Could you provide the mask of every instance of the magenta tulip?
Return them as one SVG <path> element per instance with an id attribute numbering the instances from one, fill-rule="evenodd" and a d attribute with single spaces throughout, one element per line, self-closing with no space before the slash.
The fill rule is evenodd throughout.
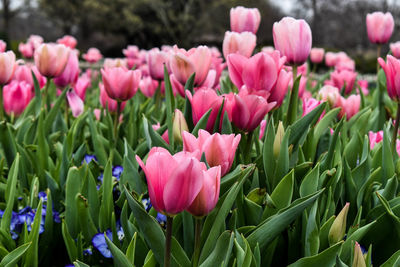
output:
<path id="1" fill-rule="evenodd" d="M 91 63 L 95 63 L 99 61 L 103 57 L 100 51 L 96 48 L 89 48 L 89 49 L 86 54 L 83 54 L 83 57 L 87 62 Z"/>
<path id="2" fill-rule="evenodd" d="M 303 113 L 302 115 L 303 117 L 313 110 L 323 102 L 318 100 L 317 100 L 311 97 L 310 98 L 304 99 L 302 99 L 303 103 Z M 325 110 L 321 115 L 319 119 L 319 120 L 324 116 L 325 112 Z"/>
<path id="3" fill-rule="evenodd" d="M 116 113 L 117 111 L 118 105 L 117 101 L 109 97 L 102 83 L 99 83 L 100 94 L 99 99 L 100 103 L 104 109 L 105 109 L 112 113 Z M 121 111 L 123 110 L 126 104 L 126 100 L 121 103 Z"/>
<path id="4" fill-rule="evenodd" d="M 74 90 L 70 89 L 67 93 L 67 97 L 68 103 L 71 109 L 72 113 L 74 117 L 77 117 L 83 113 L 84 109 L 84 104 L 81 98 L 76 94 Z"/>
<path id="5" fill-rule="evenodd" d="M 400 41 L 393 43 L 390 44 L 390 49 L 392 53 L 392 55 L 398 59 L 400 58 Z"/>
<path id="6" fill-rule="evenodd" d="M 77 39 L 72 36 L 68 35 L 64 35 L 63 37 L 57 40 L 58 45 L 59 44 L 62 44 L 72 49 L 76 49 L 75 48 L 77 44 Z"/>
<path id="7" fill-rule="evenodd" d="M 78 56 L 74 53 L 69 53 L 69 57 L 66 65 L 64 70 L 61 74 L 54 78 L 54 82 L 59 88 L 63 88 L 67 86 L 68 85 L 72 85 L 72 86 L 77 82 L 80 70 L 79 67 L 79 61 Z"/>
<path id="8" fill-rule="evenodd" d="M 256 46 L 256 37 L 253 33 L 249 32 L 243 32 L 239 33 L 235 32 L 231 32 L 227 31 L 226 33 L 225 31 L 225 36 L 223 42 L 223 51 L 224 57 L 227 59 L 228 54 L 236 53 L 240 54 L 246 57 L 250 57 L 252 55 L 253 51 Z"/>
<path id="9" fill-rule="evenodd" d="M 375 146 L 376 144 L 381 142 L 383 139 L 383 132 L 382 130 L 375 133 L 371 131 L 369 131 L 368 135 L 369 137 L 370 147 L 371 151 Z"/>
<path id="10" fill-rule="evenodd" d="M 224 176 L 230 169 L 232 165 L 235 155 L 236 150 L 241 138 L 240 134 L 236 136 L 233 134 L 228 135 L 224 134 L 215 133 L 211 135 L 210 133 L 204 130 L 199 130 L 198 138 L 191 134 L 187 132 L 182 132 L 183 146 L 184 151 L 193 152 L 197 150 L 205 154 L 206 159 L 209 166 L 213 167 L 217 166 L 221 166 L 221 175 Z"/>
<path id="11" fill-rule="evenodd" d="M 231 30 L 235 32 L 246 32 L 244 31 L 251 32 L 255 34 L 256 34 L 260 24 L 261 18 L 260 11 L 256 8 L 246 8 L 241 6 L 237 6 L 239 7 L 231 8 L 230 13 L 230 20 Z"/>
<path id="12" fill-rule="evenodd" d="M 23 81 L 20 82 L 16 81 L 12 81 L 11 83 L 3 87 L 3 103 L 5 112 L 10 115 L 13 114 L 16 116 L 20 115 L 24 111 L 26 107 L 29 103 L 33 96 L 32 87 L 27 83 Z"/>
<path id="13" fill-rule="evenodd" d="M 161 51 L 157 48 L 152 48 L 147 54 L 147 62 L 149 69 L 149 73 L 152 78 L 156 80 L 163 80 L 164 78 L 164 64 L 168 64 L 169 59 L 169 55 L 167 52 Z"/>
<path id="14" fill-rule="evenodd" d="M 312 63 L 318 64 L 322 62 L 324 58 L 324 54 L 325 52 L 323 48 L 312 48 L 310 52 L 310 59 Z"/>
<path id="15" fill-rule="evenodd" d="M 170 216 L 176 215 L 189 207 L 193 202 L 203 187 L 204 181 L 204 172 L 206 168 L 205 164 L 201 162 L 190 153 L 186 152 L 182 152 L 172 155 L 165 148 L 153 147 L 150 151 L 145 165 L 140 158 L 136 156 L 137 161 L 143 170 L 146 176 L 150 200 L 155 210 Z"/>
<path id="16" fill-rule="evenodd" d="M 292 79 L 292 74 L 282 69 L 280 72 L 275 85 L 270 92 L 270 94 L 268 98 L 267 99 L 268 102 L 276 102 L 276 104 L 275 108 L 280 107 L 285 97 L 288 90 L 289 84 Z"/>
<path id="17" fill-rule="evenodd" d="M 385 62 L 382 58 L 378 58 L 378 61 L 384 71 L 386 76 L 388 95 L 393 99 L 399 102 L 400 98 L 400 60 L 399 60 L 394 57 L 388 54 L 387 58 L 387 62 L 385 64 Z"/>
<path id="18" fill-rule="evenodd" d="M 344 87 L 344 90 L 345 94 L 350 94 L 354 87 L 357 76 L 357 73 L 353 71 L 347 70 L 343 69 L 345 70 L 335 70 L 335 71 L 331 73 L 331 79 L 333 83 L 334 86 L 340 89 Z"/>
<path id="19" fill-rule="evenodd" d="M 6 52 L 0 53 L 0 85 L 4 85 L 11 81 L 12 78 L 14 74 L 15 70 L 17 66 L 15 55 L 12 51 L 10 51 Z"/>
<path id="20" fill-rule="evenodd" d="M 41 44 L 35 51 L 34 58 L 35 64 L 39 71 L 42 75 L 48 78 L 52 78 L 61 75 L 65 68 L 69 59 L 70 49 L 65 46 L 61 44 Z"/>
<path id="21" fill-rule="evenodd" d="M 388 12 L 384 14 L 385 13 L 379 12 L 375 12 L 367 14 L 366 21 L 368 37 L 371 42 L 377 44 L 384 44 L 388 42 L 393 32 L 394 28 L 394 20 L 392 14 Z"/>
<path id="22" fill-rule="evenodd" d="M 280 51 L 283 56 L 286 56 L 287 62 L 294 65 L 300 65 L 304 63 L 307 59 L 310 53 L 311 48 L 312 44 L 312 37 L 311 30 L 309 26 L 306 21 L 301 19 L 299 20 L 289 17 L 283 17 L 279 22 L 275 22 L 273 26 L 273 36 L 275 48 Z"/>
<path id="23" fill-rule="evenodd" d="M 141 70 L 128 70 L 121 67 L 117 67 L 113 68 L 105 68 L 101 69 L 103 85 L 109 97 L 115 100 L 120 101 L 124 101 L 128 100 L 133 97 L 136 93 L 138 89 L 139 84 L 141 77 Z"/>

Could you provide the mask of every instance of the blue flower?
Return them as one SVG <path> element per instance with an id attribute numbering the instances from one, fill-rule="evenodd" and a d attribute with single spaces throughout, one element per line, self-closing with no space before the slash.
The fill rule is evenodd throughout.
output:
<path id="1" fill-rule="evenodd" d="M 92 249 L 90 248 L 88 248 L 84 250 L 83 253 L 85 256 L 93 255 L 92 254 Z"/>
<path id="2" fill-rule="evenodd" d="M 121 175 L 123 171 L 123 167 L 119 165 L 117 165 L 113 167 L 112 171 L 112 175 L 118 180 L 119 180 Z"/>
<path id="3" fill-rule="evenodd" d="M 142 203 L 144 207 L 147 212 L 151 209 L 152 205 L 149 198 L 143 198 L 142 201 Z"/>
<path id="4" fill-rule="evenodd" d="M 104 233 L 97 233 L 92 239 L 92 243 L 95 248 L 106 258 L 112 258 L 112 255 L 110 250 L 109 249 L 104 236 Z M 112 232 L 109 230 L 107 230 L 106 233 L 107 237 L 112 241 Z"/>
<path id="5" fill-rule="evenodd" d="M 92 160 L 96 162 L 97 162 L 97 159 L 95 155 L 86 154 L 84 157 L 84 161 L 83 159 L 82 164 L 84 163 L 89 164 Z"/>
<path id="6" fill-rule="evenodd" d="M 47 202 L 47 196 L 46 192 L 42 191 L 38 193 L 39 200 L 40 199 L 42 199 L 42 202 Z"/>
<path id="7" fill-rule="evenodd" d="M 59 212 L 53 210 L 53 218 L 54 222 L 59 223 L 61 223 L 61 220 L 59 216 Z"/>
<path id="8" fill-rule="evenodd" d="M 161 213 L 157 213 L 156 219 L 160 224 L 163 228 L 164 227 L 166 226 L 166 222 L 167 218 L 165 215 Z"/>

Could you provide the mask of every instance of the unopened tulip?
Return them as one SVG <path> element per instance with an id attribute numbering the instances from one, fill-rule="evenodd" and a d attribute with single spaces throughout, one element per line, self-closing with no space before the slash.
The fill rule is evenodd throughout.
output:
<path id="1" fill-rule="evenodd" d="M 18 49 L 20 53 L 21 53 L 23 57 L 28 59 L 32 58 L 34 53 L 34 49 L 30 44 L 20 43 L 19 42 Z"/>
<path id="2" fill-rule="evenodd" d="M 83 76 L 79 77 L 73 88 L 76 93 L 83 101 L 85 100 L 86 92 L 87 88 L 91 85 L 91 80 L 85 75 L 81 75 Z"/>
<path id="3" fill-rule="evenodd" d="M 29 103 L 33 96 L 32 93 L 32 87 L 27 83 L 23 81 L 19 82 L 20 81 L 12 81 L 11 83 L 3 87 L 3 101 L 4 109 L 8 115 L 14 114 L 16 116 L 20 115 L 24 111 L 26 107 Z"/>
<path id="4" fill-rule="evenodd" d="M 360 245 L 356 240 L 354 248 L 354 253 L 352 267 L 366 267 L 366 264 L 365 259 Z"/>
<path id="5" fill-rule="evenodd" d="M 152 77 L 148 76 L 145 76 L 147 77 L 143 77 L 140 81 L 139 86 L 140 91 L 147 97 L 153 97 L 158 87 L 159 83 L 157 80 L 153 80 Z"/>
<path id="6" fill-rule="evenodd" d="M 362 92 L 364 95 L 368 95 L 369 94 L 369 90 L 368 89 L 369 85 L 367 80 L 358 80 L 357 82 L 360 87 Z"/>
<path id="7" fill-rule="evenodd" d="M 84 109 L 84 104 L 81 98 L 76 94 L 74 90 L 70 89 L 67 93 L 67 97 L 68 103 L 71 109 L 72 113 L 74 117 L 77 117 L 83 113 Z"/>
<path id="8" fill-rule="evenodd" d="M 392 53 L 393 56 L 399 59 L 400 57 L 400 41 L 393 43 L 390 44 L 390 49 Z"/>
<path id="9" fill-rule="evenodd" d="M 218 201 L 219 197 L 220 188 L 221 172 L 221 166 L 216 166 L 218 167 L 213 167 L 207 170 L 203 170 L 203 175 L 204 179 L 202 188 L 192 203 L 187 209 L 188 212 L 197 217 L 202 217 L 210 213 L 215 207 Z"/>
<path id="10" fill-rule="evenodd" d="M 73 49 L 76 47 L 77 43 L 76 37 L 75 39 L 74 37 L 69 35 L 66 35 L 56 41 L 58 42 L 56 43 L 60 44 L 64 44 L 65 46 L 70 48 Z"/>
<path id="11" fill-rule="evenodd" d="M 323 101 L 327 101 L 330 105 L 331 107 L 335 106 L 336 103 L 338 98 L 340 98 L 340 93 L 338 88 L 334 86 L 329 85 L 325 85 L 319 90 L 318 95 L 318 99 Z"/>
<path id="12" fill-rule="evenodd" d="M 340 241 L 344 238 L 346 231 L 346 226 L 347 216 L 349 208 L 350 203 L 346 203 L 345 205 L 333 222 L 333 224 L 331 225 L 328 237 L 330 245 L 332 245 Z"/>
<path id="13" fill-rule="evenodd" d="M 147 61 L 149 69 L 149 73 L 152 78 L 156 80 L 163 80 L 164 78 L 164 64 L 168 64 L 169 59 L 169 55 L 166 51 L 161 51 L 157 48 L 153 48 L 148 52 L 147 57 Z"/>
<path id="14" fill-rule="evenodd" d="M 304 63 L 307 59 L 310 53 L 311 48 L 312 44 L 312 39 L 311 30 L 309 26 L 306 21 L 301 19 L 299 20 L 289 17 L 285 17 L 278 22 L 275 22 L 273 26 L 273 36 L 275 48 L 280 51 L 283 56 L 286 56 L 287 62 L 294 65 L 300 65 Z"/>
<path id="15" fill-rule="evenodd" d="M 103 57 L 100 51 L 96 48 L 89 48 L 89 49 L 86 54 L 83 55 L 83 57 L 87 62 L 91 63 L 95 63 L 99 61 Z"/>
<path id="16" fill-rule="evenodd" d="M 280 152 L 281 146 L 281 145 L 285 132 L 282 121 L 279 121 L 278 128 L 276 132 L 276 133 L 273 145 L 273 153 L 275 158 L 278 158 Z"/>
<path id="17" fill-rule="evenodd" d="M 2 40 L 0 40 L 0 53 L 2 53 L 6 51 L 6 47 L 7 45 L 5 44 L 7 43 Z"/>
<path id="18" fill-rule="evenodd" d="M 61 75 L 65 68 L 69 59 L 70 49 L 65 46 L 61 44 L 41 44 L 35 51 L 34 58 L 35 64 L 39 71 L 42 75 L 48 78 L 52 78 Z"/>
<path id="19" fill-rule="evenodd" d="M 383 139 L 383 132 L 382 130 L 375 133 L 371 131 L 369 131 L 368 135 L 369 137 L 370 147 L 371 151 L 375 146 L 376 144 L 381 142 Z"/>
<path id="20" fill-rule="evenodd" d="M 357 76 L 357 73 L 353 71 L 345 70 L 336 70 L 331 73 L 331 79 L 333 83 L 334 86 L 338 88 L 344 88 L 345 95 L 346 94 L 350 94 L 354 87 Z"/>
<path id="21" fill-rule="evenodd" d="M 256 34 L 260 24 L 261 18 L 260 11 L 256 8 L 246 8 L 241 6 L 237 6 L 239 7 L 231 8 L 230 13 L 230 20 L 231 30 L 235 32 L 246 32 L 244 31 L 251 32 L 255 34 Z"/>
<path id="22" fill-rule="evenodd" d="M 15 55 L 12 51 L 10 51 L 6 52 L 0 53 L 0 85 L 4 85 L 8 83 L 12 78 L 16 68 L 17 67 Z"/>
<path id="23" fill-rule="evenodd" d="M 226 135 L 228 134 L 223 134 L 215 133 L 211 135 L 210 133 L 206 131 L 201 129 L 198 134 L 198 138 L 191 134 L 187 132 L 182 132 L 183 143 L 183 147 L 184 151 L 194 152 L 197 150 L 199 150 L 201 154 L 204 153 L 207 162 L 209 166 L 213 167 L 217 166 L 221 166 L 221 175 L 224 176 L 230 169 L 232 165 L 235 155 L 237 148 L 241 138 L 240 134 L 235 136 L 234 134 Z"/>
<path id="24" fill-rule="evenodd" d="M 145 165 L 140 158 L 136 156 L 137 161 L 143 170 L 145 174 L 148 186 L 148 190 L 151 202 L 155 210 L 164 214 L 171 216 L 178 214 L 189 207 L 193 202 L 203 187 L 204 181 L 204 172 L 206 168 L 205 164 L 201 162 L 190 153 L 186 152 L 182 152 L 172 155 L 165 148 L 153 147 L 150 151 Z"/>
<path id="25" fill-rule="evenodd" d="M 79 67 L 79 61 L 78 56 L 74 53 L 69 53 L 69 57 L 66 65 L 62 73 L 53 79 L 54 83 L 60 88 L 64 88 L 68 85 L 74 85 L 76 82 L 78 78 L 80 70 Z"/>
<path id="26" fill-rule="evenodd" d="M 138 89 L 139 83 L 141 78 L 141 74 L 140 70 L 128 70 L 121 67 L 114 68 L 106 68 L 101 69 L 103 85 L 109 97 L 115 100 L 120 101 L 124 101 L 128 100 L 134 96 Z"/>
<path id="27" fill-rule="evenodd" d="M 182 132 L 185 131 L 189 131 L 188 126 L 183 114 L 179 109 L 175 109 L 173 123 L 173 134 L 174 140 L 178 142 L 182 142 Z"/>
<path id="28" fill-rule="evenodd" d="M 322 62 L 324 58 L 324 52 L 325 52 L 323 48 L 312 48 L 310 52 L 310 59 L 312 63 L 318 64 Z"/>
<path id="29" fill-rule="evenodd" d="M 124 57 L 131 58 L 137 58 L 139 54 L 139 48 L 135 45 L 127 45 L 129 46 L 125 49 L 123 49 L 123 54 L 126 56 Z"/>
<path id="30" fill-rule="evenodd" d="M 351 95 L 346 99 L 342 97 L 337 98 L 336 106 L 341 108 L 339 115 L 341 119 L 345 114 L 348 120 L 358 112 L 360 108 L 360 104 L 361 100 L 360 95 Z"/>
<path id="31" fill-rule="evenodd" d="M 384 14 L 385 13 L 379 12 L 375 12 L 367 14 L 366 21 L 368 37 L 371 42 L 377 44 L 384 44 L 388 42 L 393 32 L 394 28 L 394 20 L 392 14 L 388 12 Z"/>
<path id="32" fill-rule="evenodd" d="M 118 106 L 118 102 L 115 100 L 109 97 L 105 89 L 104 90 L 104 85 L 101 83 L 99 83 L 100 94 L 99 99 L 100 103 L 104 109 L 108 110 L 109 112 L 113 113 L 117 112 Z M 121 103 L 121 111 L 123 110 L 126 104 L 126 102 L 125 101 Z"/>
<path id="33" fill-rule="evenodd" d="M 226 33 L 225 31 L 225 36 L 223 42 L 223 52 L 225 59 L 230 54 L 234 53 L 238 53 L 246 57 L 250 57 L 251 56 L 256 45 L 256 37 L 253 33 L 249 32 L 243 32 L 239 33 L 235 32 L 231 32 L 227 31 Z"/>
<path id="34" fill-rule="evenodd" d="M 382 58 L 378 58 L 378 61 L 384 71 L 386 76 L 388 95 L 393 99 L 399 102 L 400 98 L 400 60 L 399 60 L 392 56 L 388 55 L 387 58 L 387 62 L 385 62 Z"/>
<path id="35" fill-rule="evenodd" d="M 188 51 L 174 47 L 174 51 L 170 59 L 170 65 L 172 73 L 173 73 L 178 81 L 184 86 L 186 82 L 193 73 L 195 74 L 194 86 L 201 86 L 208 74 L 211 64 L 212 57 L 210 49 L 206 46 L 198 46 L 197 48 L 193 48 Z"/>

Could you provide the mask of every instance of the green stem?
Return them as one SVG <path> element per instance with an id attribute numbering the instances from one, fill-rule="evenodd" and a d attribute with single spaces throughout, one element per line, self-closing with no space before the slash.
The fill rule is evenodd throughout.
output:
<path id="1" fill-rule="evenodd" d="M 67 124 L 67 128 L 69 128 L 69 105 L 68 100 L 69 99 L 65 98 L 65 115 L 64 113 L 65 117 L 64 115 L 66 126 Z"/>
<path id="2" fill-rule="evenodd" d="M 196 218 L 195 221 L 195 244 L 193 258 L 193 262 L 192 266 L 195 267 L 196 267 L 200 264 L 198 264 L 201 248 L 201 239 L 200 241 L 202 226 L 202 218 Z"/>
<path id="3" fill-rule="evenodd" d="M 377 46 L 377 76 L 379 71 L 379 67 L 378 58 L 380 57 L 381 53 L 381 46 L 379 43 Z"/>
<path id="4" fill-rule="evenodd" d="M 296 87 L 297 71 L 297 65 L 293 65 L 292 69 L 293 75 L 293 86 L 291 92 L 287 113 L 286 127 L 292 124 L 297 119 L 298 99 L 298 88 L 299 86 Z"/>
<path id="5" fill-rule="evenodd" d="M 117 111 L 116 116 L 114 120 L 114 134 L 115 144 L 115 148 L 117 147 L 118 137 L 118 128 L 119 120 L 121 113 L 121 102 L 119 101 L 117 101 Z"/>
<path id="6" fill-rule="evenodd" d="M 49 108 L 47 104 L 48 92 L 51 80 L 52 79 L 48 78 L 44 89 L 43 90 L 42 106 L 46 113 L 47 113 L 48 108 Z"/>
<path id="7" fill-rule="evenodd" d="M 400 102 L 398 102 L 397 112 L 396 119 L 394 127 L 394 130 L 392 138 L 392 151 L 394 154 L 396 150 L 397 136 L 399 127 L 400 119 Z"/>
<path id="8" fill-rule="evenodd" d="M 172 229 L 173 223 L 173 217 L 167 216 L 167 220 L 166 237 L 165 245 L 164 262 L 164 267 L 168 267 L 170 266 L 171 250 Z"/>
<path id="9" fill-rule="evenodd" d="M 3 87 L 4 86 L 0 85 L 0 122 L 4 121 L 5 120 L 4 113 L 3 97 Z"/>

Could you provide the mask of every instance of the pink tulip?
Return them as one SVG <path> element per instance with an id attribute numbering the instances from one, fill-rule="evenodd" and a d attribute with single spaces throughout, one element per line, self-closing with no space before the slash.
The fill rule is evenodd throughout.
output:
<path id="1" fill-rule="evenodd" d="M 269 103 L 263 97 L 255 95 L 249 94 L 247 90 L 242 88 L 238 94 L 234 96 L 234 98 L 231 110 L 227 111 L 231 114 L 232 121 L 235 126 L 244 131 L 248 132 L 252 131 L 259 126 L 260 122 L 265 116 L 276 104 L 276 102 Z"/>
<path id="2" fill-rule="evenodd" d="M 164 141 L 168 144 L 170 144 L 169 141 L 168 130 L 169 129 L 165 130 L 163 134 L 161 136 Z M 152 127 L 154 130 L 158 130 L 160 127 L 160 123 L 156 123 L 158 124 L 153 124 Z"/>
<path id="3" fill-rule="evenodd" d="M 18 49 L 20 53 L 21 53 L 23 57 L 29 59 L 33 57 L 34 52 L 34 48 L 29 44 L 19 43 Z"/>
<path id="4" fill-rule="evenodd" d="M 52 78 L 61 75 L 65 68 L 69 59 L 70 49 L 65 46 L 61 44 L 41 44 L 35 51 L 34 58 L 35 64 L 39 71 L 42 75 L 48 78 Z"/>
<path id="5" fill-rule="evenodd" d="M 219 197 L 220 188 L 221 172 L 221 167 L 214 167 L 209 169 L 205 171 L 203 169 L 203 184 L 202 188 L 192 203 L 186 210 L 194 216 L 199 217 L 205 216 L 211 212 L 215 207 L 218 201 Z"/>
<path id="6" fill-rule="evenodd" d="M 304 95 L 305 93 L 307 97 L 308 91 L 306 90 L 308 78 L 305 76 L 301 76 L 299 84 L 298 94 L 299 98 L 304 98 Z M 289 88 L 293 88 L 293 75 L 291 72 L 290 77 Z M 299 76 L 300 75 L 296 76 L 299 77 Z"/>
<path id="7" fill-rule="evenodd" d="M 272 46 L 264 46 L 261 51 L 265 53 L 270 54 L 274 52 L 275 50 L 276 49 Z"/>
<path id="8" fill-rule="evenodd" d="M 223 42 L 223 53 L 226 60 L 228 55 L 234 53 L 238 53 L 246 57 L 250 57 L 251 56 L 256 45 L 256 37 L 253 33 L 249 32 L 243 32 L 239 33 L 235 32 L 231 32 L 227 31 L 226 33 L 225 31 L 225 36 Z"/>
<path id="9" fill-rule="evenodd" d="M 126 56 L 124 57 L 131 58 L 137 58 L 139 54 L 139 48 L 135 45 L 127 45 L 129 46 L 125 49 L 123 49 L 123 54 Z"/>
<path id="10" fill-rule="evenodd" d="M 392 14 L 388 12 L 384 14 L 385 13 L 379 12 L 375 12 L 367 14 L 366 21 L 368 37 L 371 42 L 377 44 L 384 44 L 388 42 L 393 32 L 394 28 L 394 20 Z"/>
<path id="11" fill-rule="evenodd" d="M 109 112 L 113 113 L 117 112 L 118 105 L 117 101 L 109 97 L 105 89 L 104 90 L 104 85 L 101 83 L 99 83 L 100 94 L 99 99 L 100 103 L 104 109 L 108 110 Z M 126 100 L 121 103 L 121 111 L 123 110 L 126 104 Z"/>
<path id="12" fill-rule="evenodd" d="M 398 138 L 396 141 L 396 151 L 399 156 L 400 156 L 400 141 Z"/>
<path id="13" fill-rule="evenodd" d="M 158 147 L 153 147 L 150 151 L 145 165 L 137 155 L 136 160 L 144 171 L 147 181 L 150 200 L 155 210 L 164 214 L 172 216 L 177 214 L 188 208 L 193 202 L 203 187 L 204 181 L 204 172 L 207 172 L 205 164 L 201 162 L 190 153 L 186 152 L 181 152 L 172 156 L 166 149 Z"/>
<path id="14" fill-rule="evenodd" d="M 279 22 L 275 22 L 273 26 L 273 36 L 275 48 L 280 51 L 283 56 L 286 56 L 287 62 L 290 64 L 300 65 L 304 63 L 307 59 L 310 53 L 311 48 L 312 44 L 312 39 L 311 30 L 309 26 L 305 20 L 297 20 L 293 18 L 289 17 L 285 17 Z"/>
<path id="15" fill-rule="evenodd" d="M 81 98 L 76 94 L 74 90 L 70 89 L 67 93 L 67 99 L 73 115 L 75 117 L 77 117 L 83 113 L 84 109 L 84 104 Z"/>
<path id="16" fill-rule="evenodd" d="M 5 42 L 2 40 L 0 40 L 0 53 L 2 53 L 6 51 L 6 46 L 7 46 L 6 42 Z"/>
<path id="17" fill-rule="evenodd" d="M 221 175 L 224 176 L 230 169 L 232 165 L 235 155 L 236 150 L 241 138 L 240 134 L 236 136 L 233 134 L 228 135 L 224 134 L 215 133 L 211 135 L 210 133 L 206 131 L 201 129 L 198 134 L 199 137 L 197 138 L 193 135 L 187 132 L 182 132 L 183 146 L 183 151 L 194 152 L 197 150 L 199 150 L 201 154 L 205 153 L 206 161 L 210 167 L 221 166 Z"/>
<path id="18" fill-rule="evenodd" d="M 322 62 L 324 58 L 324 54 L 325 52 L 323 48 L 312 48 L 310 52 L 310 59 L 312 63 L 318 64 Z"/>
<path id="19" fill-rule="evenodd" d="M 202 87 L 213 88 L 216 82 L 217 77 L 216 76 L 216 70 L 212 69 L 210 69 L 206 78 L 202 85 Z M 194 90 L 198 90 L 199 88 L 200 87 L 195 87 Z"/>
<path id="20" fill-rule="evenodd" d="M 145 77 L 144 77 L 140 80 L 139 87 L 140 91 L 147 97 L 153 97 L 156 92 L 159 82 L 156 80 L 154 80 L 149 76 Z"/>
<path id="21" fill-rule="evenodd" d="M 83 58 L 88 62 L 91 63 L 95 63 L 102 59 L 103 56 L 97 48 L 90 48 L 87 52 L 86 54 L 83 54 Z"/>
<path id="22" fill-rule="evenodd" d="M 350 94 L 354 87 L 357 76 L 357 73 L 352 71 L 346 70 L 336 70 L 331 73 L 331 79 L 335 87 L 340 88 L 340 89 L 344 87 L 345 94 Z"/>
<path id="23" fill-rule="evenodd" d="M 0 85 L 4 85 L 8 83 L 12 78 L 14 73 L 17 66 L 15 55 L 12 51 L 10 51 L 6 52 L 0 53 Z"/>
<path id="24" fill-rule="evenodd" d="M 171 75 L 170 76 L 170 80 L 172 88 L 172 89 L 174 96 L 175 96 L 178 92 L 180 96 L 185 97 L 184 87 L 176 78 L 174 74 L 173 74 Z"/>
<path id="25" fill-rule="evenodd" d="M 188 51 L 180 49 L 175 46 L 172 55 L 170 59 L 170 65 L 172 73 L 173 73 L 178 81 L 184 86 L 190 76 L 195 72 L 195 78 L 194 82 L 195 86 L 201 86 L 208 74 L 211 64 L 212 57 L 210 49 L 206 46 L 198 46 L 197 48 L 193 48 Z"/>
<path id="26" fill-rule="evenodd" d="M 362 92 L 364 95 L 368 95 L 369 94 L 368 85 L 368 81 L 366 80 L 358 80 L 357 82 L 360 87 Z"/>
<path id="27" fill-rule="evenodd" d="M 349 58 L 346 58 L 340 59 L 340 57 L 335 66 L 336 71 L 337 70 L 346 70 L 354 72 L 355 70 L 355 61 Z"/>
<path id="28" fill-rule="evenodd" d="M 292 78 L 292 74 L 282 69 L 280 72 L 275 85 L 273 89 L 272 89 L 270 93 L 271 93 L 267 99 L 268 102 L 276 102 L 276 104 L 275 108 L 276 108 L 280 107 L 287 93 L 289 84 Z"/>
<path id="29" fill-rule="evenodd" d="M 348 120 L 358 112 L 360 108 L 360 102 L 361 100 L 360 95 L 351 95 L 346 99 L 340 96 L 337 100 L 336 107 L 341 107 L 341 112 L 340 110 L 339 117 L 342 118 L 345 114 Z"/>
<path id="30" fill-rule="evenodd" d="M 384 71 L 386 76 L 388 95 L 393 99 L 399 102 L 400 98 L 400 60 L 399 60 L 394 57 L 388 54 L 387 58 L 387 62 L 385 64 L 385 62 L 382 58 L 378 58 L 378 61 Z"/>
<path id="31" fill-rule="evenodd" d="M 38 48 L 44 41 L 44 40 L 41 36 L 37 35 L 30 35 L 27 41 L 27 43 L 31 45 L 31 46 L 34 50 Z"/>
<path id="32" fill-rule="evenodd" d="M 104 61 L 103 68 L 113 68 L 120 67 L 126 69 L 128 69 L 127 60 L 124 58 L 116 58 L 114 59 L 110 58 L 106 58 Z"/>
<path id="33" fill-rule="evenodd" d="M 340 99 L 340 93 L 338 88 L 330 85 L 325 85 L 319 90 L 318 95 L 318 99 L 322 100 L 323 101 L 327 101 L 332 107 L 335 106 L 338 99 L 339 97 Z"/>
<path id="34" fill-rule="evenodd" d="M 32 87 L 27 83 L 23 81 L 20 82 L 16 81 L 12 81 L 11 83 L 3 87 L 3 103 L 5 112 L 10 115 L 13 114 L 16 116 L 20 115 L 24 111 L 26 107 L 29 103 L 33 96 L 32 91 Z"/>
<path id="35" fill-rule="evenodd" d="M 32 74 L 32 70 L 39 84 L 39 87 L 42 88 L 44 87 L 47 81 L 46 77 L 42 76 L 35 66 L 22 65 L 18 65 L 15 71 L 13 79 L 19 81 L 24 81 L 28 83 L 33 88 L 34 88 L 34 84 Z"/>
<path id="36" fill-rule="evenodd" d="M 216 73 L 214 85 L 209 87 L 215 88 L 219 86 L 220 77 L 221 77 L 223 71 L 226 67 L 226 63 L 224 63 L 220 52 L 215 48 L 216 47 L 212 48 L 212 59 L 209 73 L 210 75 L 211 70 L 215 70 L 215 74 Z"/>
<path id="37" fill-rule="evenodd" d="M 326 66 L 330 67 L 334 67 L 336 63 L 337 58 L 337 54 L 333 52 L 327 52 L 325 55 L 325 62 Z"/>
<path id="38" fill-rule="evenodd" d="M 76 82 L 78 78 L 80 70 L 79 67 L 79 61 L 78 56 L 74 53 L 69 53 L 69 57 L 66 65 L 64 70 L 61 74 L 54 78 L 54 82 L 58 87 L 63 88 L 67 86 L 67 85 L 71 85 L 73 86 Z"/>
<path id="39" fill-rule="evenodd" d="M 91 85 L 91 80 L 85 75 L 81 75 L 83 76 L 79 77 L 73 88 L 75 92 L 83 101 L 85 100 L 86 92 L 87 88 Z"/>
<path id="40" fill-rule="evenodd" d="M 323 102 L 321 101 L 319 101 L 311 97 L 310 98 L 304 99 L 303 100 L 303 113 L 302 115 L 303 117 L 313 110 Z M 319 120 L 324 116 L 325 112 L 324 110 L 319 119 Z"/>
<path id="41" fill-rule="evenodd" d="M 186 95 L 191 103 L 192 109 L 192 117 L 194 124 L 197 124 L 203 115 L 210 109 L 212 110 L 207 122 L 206 130 L 210 132 L 212 131 L 220 108 L 223 100 L 222 96 L 218 96 L 214 90 L 205 88 L 203 88 L 195 92 L 193 96 L 189 91 L 186 91 Z"/>
<path id="42" fill-rule="evenodd" d="M 75 48 L 77 44 L 77 39 L 72 36 L 68 35 L 64 35 L 63 37 L 57 40 L 57 43 L 60 44 L 64 44 L 65 46 L 70 48 L 73 49 Z"/>
<path id="43" fill-rule="evenodd" d="M 375 146 L 376 144 L 381 142 L 383 139 L 383 132 L 382 130 L 375 133 L 369 130 L 368 137 L 369 135 L 370 149 L 372 150 Z"/>
<path id="44" fill-rule="evenodd" d="M 393 43 L 390 44 L 390 49 L 392 53 L 393 56 L 399 59 L 400 57 L 400 41 Z"/>
<path id="45" fill-rule="evenodd" d="M 164 64 L 168 64 L 169 59 L 169 55 L 167 52 L 161 51 L 157 48 L 153 48 L 148 52 L 147 57 L 147 63 L 149 68 L 149 72 L 151 77 L 156 80 L 163 80 L 164 78 Z"/>
<path id="46" fill-rule="evenodd" d="M 255 34 L 256 34 L 260 24 L 261 18 L 260 11 L 256 8 L 246 8 L 241 6 L 237 6 L 239 7 L 231 8 L 230 13 L 230 20 L 231 30 L 235 32 L 246 32 L 244 31 L 251 32 Z"/>
<path id="47" fill-rule="evenodd" d="M 141 77 L 141 70 L 128 70 L 121 67 L 117 67 L 113 68 L 105 68 L 101 69 L 103 85 L 109 97 L 115 100 L 120 101 L 124 101 L 128 100 L 133 97 L 136 93 L 138 89 L 139 84 Z"/>
<path id="48" fill-rule="evenodd" d="M 263 120 L 262 120 L 260 124 L 260 128 L 259 139 L 262 140 L 264 136 L 266 126 L 267 122 L 265 119 Z"/>

